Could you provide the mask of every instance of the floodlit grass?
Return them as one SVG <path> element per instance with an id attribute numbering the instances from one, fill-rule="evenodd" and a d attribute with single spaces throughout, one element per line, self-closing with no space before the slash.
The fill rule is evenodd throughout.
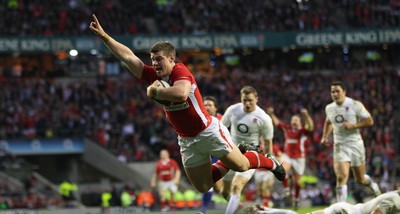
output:
<path id="1" fill-rule="evenodd" d="M 310 207 L 308 208 L 300 208 L 297 211 L 298 214 L 305 214 L 314 211 L 319 210 L 324 208 L 326 207 Z M 224 214 L 225 212 L 225 210 L 223 209 L 212 209 L 207 211 L 207 214 Z M 199 211 L 197 210 L 184 210 L 182 211 L 177 211 L 174 213 L 179 214 L 195 214 Z M 242 209 L 240 213 L 239 211 L 240 214 L 245 214 L 244 209 Z M 153 212 L 156 213 L 161 213 L 159 212 Z M 286 209 L 290 209 L 292 208 L 288 208 Z"/>

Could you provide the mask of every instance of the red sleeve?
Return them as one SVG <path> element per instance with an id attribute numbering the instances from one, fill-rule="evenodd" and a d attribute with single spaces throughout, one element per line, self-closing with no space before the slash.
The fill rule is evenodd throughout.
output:
<path id="1" fill-rule="evenodd" d="M 141 80 L 145 81 L 150 84 L 154 82 L 156 80 L 160 79 L 157 75 L 155 69 L 153 67 L 146 65 L 144 65 L 142 75 Z"/>
<path id="2" fill-rule="evenodd" d="M 279 122 L 277 126 L 277 127 L 285 130 L 290 128 L 290 125 L 286 124 L 282 122 Z"/>
<path id="3" fill-rule="evenodd" d="M 160 170 L 159 166 L 159 162 L 157 161 L 155 169 L 155 173 L 158 175 Z"/>
<path id="4" fill-rule="evenodd" d="M 171 74 L 170 73 L 170 78 L 173 82 L 181 80 L 187 80 L 191 82 L 192 83 L 194 83 L 194 78 L 193 76 L 186 66 L 181 63 L 177 63 L 174 68 Z"/>
<path id="5" fill-rule="evenodd" d="M 302 133 L 308 136 L 312 134 L 312 131 L 310 131 L 306 129 L 302 128 L 301 131 Z"/>

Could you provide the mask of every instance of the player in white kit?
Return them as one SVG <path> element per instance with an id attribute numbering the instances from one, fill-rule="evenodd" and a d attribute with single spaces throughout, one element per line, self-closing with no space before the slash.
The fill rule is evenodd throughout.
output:
<path id="1" fill-rule="evenodd" d="M 240 90 L 241 102 L 228 107 L 222 118 L 222 122 L 226 127 L 230 127 L 230 131 L 234 144 L 244 143 L 251 144 L 257 147 L 261 142 L 264 149 L 264 153 L 272 153 L 272 141 L 274 128 L 272 122 L 272 120 L 268 114 L 257 105 L 258 99 L 258 93 L 252 86 L 245 86 Z M 231 182 L 229 202 L 226 211 L 227 214 L 232 214 L 236 212 L 239 207 L 240 201 L 240 196 L 243 188 L 255 173 L 255 169 L 251 169 L 244 172 L 235 172 L 231 170 L 224 178 L 224 191 L 227 191 L 225 184 Z"/>
<path id="2" fill-rule="evenodd" d="M 334 152 L 334 169 L 336 176 L 336 197 L 338 202 L 342 202 L 346 201 L 347 193 L 347 183 L 349 176 L 350 166 L 351 168 L 356 182 L 371 188 L 376 196 L 380 194 L 379 186 L 374 182 L 372 180 L 369 175 L 365 174 L 365 149 L 363 140 L 360 134 L 359 128 L 372 126 L 374 122 L 370 114 L 361 102 L 353 99 L 346 96 L 346 91 L 342 82 L 338 81 L 331 84 L 331 95 L 333 102 L 327 105 L 325 109 L 326 114 L 326 118 L 323 130 L 321 144 L 329 147 L 329 136 L 333 130 Z"/>
<path id="3" fill-rule="evenodd" d="M 314 211 L 309 214 L 396 214 L 400 213 L 400 193 L 397 189 L 397 191 L 391 191 L 383 194 L 365 203 L 360 203 L 353 205 L 346 202 L 341 202 L 333 204 L 327 208 L 323 210 Z"/>

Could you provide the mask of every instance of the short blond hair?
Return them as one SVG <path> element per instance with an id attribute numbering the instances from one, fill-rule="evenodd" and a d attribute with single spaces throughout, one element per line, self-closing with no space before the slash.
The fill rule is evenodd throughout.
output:
<path id="1" fill-rule="evenodd" d="M 257 91 L 254 87 L 250 86 L 245 86 L 241 89 L 240 93 L 245 95 L 252 94 L 254 94 L 257 98 L 258 94 Z"/>

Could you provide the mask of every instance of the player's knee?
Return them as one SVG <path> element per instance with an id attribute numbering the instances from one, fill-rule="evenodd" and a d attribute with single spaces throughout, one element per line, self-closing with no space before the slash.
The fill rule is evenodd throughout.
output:
<path id="1" fill-rule="evenodd" d="M 238 184 L 234 184 L 233 186 L 232 184 L 232 193 L 240 193 L 242 189 L 242 186 Z"/>
<path id="2" fill-rule="evenodd" d="M 366 179 L 362 178 L 355 178 L 355 181 L 360 184 L 363 185 L 367 185 L 368 183 Z"/>
<path id="3" fill-rule="evenodd" d="M 347 181 L 347 176 L 346 176 L 343 174 L 337 174 L 336 177 L 336 179 L 338 183 L 342 183 Z"/>
<path id="4" fill-rule="evenodd" d="M 220 193 L 221 191 L 222 190 L 218 187 L 213 186 L 213 191 L 217 193 Z"/>
<path id="5" fill-rule="evenodd" d="M 237 165 L 231 168 L 231 170 L 233 170 L 237 172 L 244 172 L 248 170 L 249 170 L 249 166 L 248 166 L 245 164 L 239 164 L 241 165 Z"/>

